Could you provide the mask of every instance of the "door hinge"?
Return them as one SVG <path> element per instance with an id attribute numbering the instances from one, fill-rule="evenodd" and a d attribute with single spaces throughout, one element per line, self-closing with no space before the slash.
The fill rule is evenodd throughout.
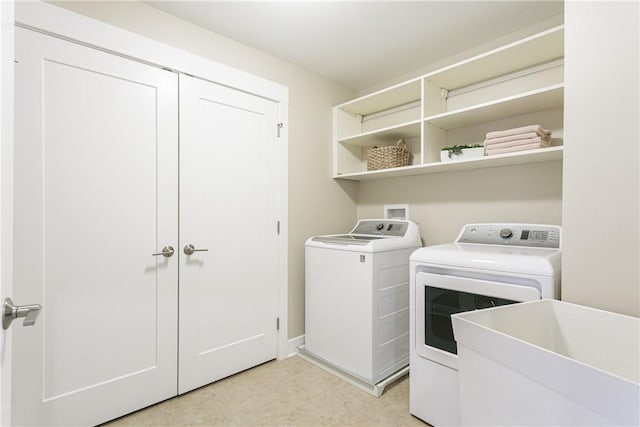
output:
<path id="1" fill-rule="evenodd" d="M 281 134 L 281 130 L 283 127 L 284 126 L 283 123 L 278 123 L 277 126 L 277 137 L 280 138 Z"/>
<path id="2" fill-rule="evenodd" d="M 277 221 L 277 234 L 280 235 L 280 221 Z"/>
<path id="3" fill-rule="evenodd" d="M 280 321 L 279 317 L 277 318 L 276 319 L 276 330 L 279 331 L 280 327 Z"/>

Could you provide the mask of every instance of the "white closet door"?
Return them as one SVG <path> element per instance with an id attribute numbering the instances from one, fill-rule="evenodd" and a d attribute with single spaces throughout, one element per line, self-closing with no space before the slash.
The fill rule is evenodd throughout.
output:
<path id="1" fill-rule="evenodd" d="M 40 303 L 43 307 L 35 327 L 13 326 L 13 425 L 95 425 L 177 394 L 177 257 L 151 256 L 169 244 L 177 249 L 177 78 L 175 74 L 20 28 L 16 32 L 16 92 L 14 301 L 19 304 Z"/>
<path id="2" fill-rule="evenodd" d="M 202 80 L 180 75 L 180 250 L 179 393 L 185 392 L 272 359 L 276 358 L 277 250 L 276 208 L 278 203 L 277 168 L 277 103 Z M 184 255 L 185 245 L 207 250 Z"/>

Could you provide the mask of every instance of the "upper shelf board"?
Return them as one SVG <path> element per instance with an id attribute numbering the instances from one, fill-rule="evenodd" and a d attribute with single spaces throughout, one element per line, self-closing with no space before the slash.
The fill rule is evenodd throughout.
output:
<path id="1" fill-rule="evenodd" d="M 421 100 L 421 80 L 424 78 L 439 87 L 453 90 L 503 75 L 508 74 L 564 57 L 564 26 L 562 25 L 551 29 L 440 69 L 403 83 L 384 89 L 337 106 L 340 110 L 361 116 L 365 116 Z"/>
<path id="2" fill-rule="evenodd" d="M 434 125 L 446 130 L 460 128 L 494 120 L 497 117 L 505 118 L 554 108 L 562 106 L 564 101 L 564 84 L 558 84 L 549 87 L 510 97 L 505 98 L 466 108 L 436 115 L 425 118 L 427 124 Z"/>
<path id="3" fill-rule="evenodd" d="M 428 74 L 423 78 L 442 88 L 452 90 L 521 70 L 543 63 L 564 57 L 564 26 L 561 25 L 540 33 L 446 67 Z"/>
<path id="4" fill-rule="evenodd" d="M 421 99 L 421 82 L 419 78 L 414 80 L 377 92 L 337 106 L 341 110 L 354 114 L 365 116 L 375 113 L 388 110 L 395 107 L 418 101 Z"/>
<path id="5" fill-rule="evenodd" d="M 346 174 L 334 176 L 337 179 L 357 180 L 355 181 L 389 178 L 405 176 L 458 171 L 535 163 L 561 160 L 563 156 L 563 146 L 531 150 L 519 152 L 503 154 L 450 162 L 436 162 L 397 168 Z"/>
<path id="6" fill-rule="evenodd" d="M 399 139 L 407 139 L 416 137 L 420 137 L 421 120 L 417 120 L 409 123 L 390 127 L 340 139 L 338 141 L 341 143 L 353 146 L 358 146 L 362 147 L 371 146 L 378 144 L 388 145 L 390 143 L 395 143 Z"/>

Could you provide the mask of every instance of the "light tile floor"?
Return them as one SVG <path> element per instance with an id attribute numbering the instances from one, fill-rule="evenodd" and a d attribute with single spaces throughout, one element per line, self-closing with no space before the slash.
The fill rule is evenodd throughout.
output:
<path id="1" fill-rule="evenodd" d="M 409 381 L 407 376 L 387 387 L 381 398 L 376 398 L 295 355 L 285 360 L 269 362 L 186 394 L 163 402 L 108 423 L 108 427 L 141 426 L 413 426 L 423 427 L 428 425 L 409 414 Z"/>

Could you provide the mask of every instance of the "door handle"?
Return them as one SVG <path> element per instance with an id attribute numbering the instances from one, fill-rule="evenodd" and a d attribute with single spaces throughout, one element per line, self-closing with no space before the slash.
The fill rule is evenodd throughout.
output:
<path id="1" fill-rule="evenodd" d="M 171 257 L 174 253 L 174 248 L 171 246 L 165 246 L 160 253 L 155 253 L 151 255 L 154 256 L 159 256 L 161 255 L 167 258 Z"/>
<path id="2" fill-rule="evenodd" d="M 187 244 L 183 249 L 184 253 L 187 255 L 191 255 L 195 252 L 208 251 L 208 249 L 196 249 L 194 245 L 192 244 Z"/>
<path id="3" fill-rule="evenodd" d="M 13 320 L 19 318 L 24 318 L 23 326 L 31 326 L 35 324 L 37 318 L 41 308 L 40 304 L 25 305 L 21 306 L 16 306 L 11 299 L 7 297 L 4 301 L 3 308 L 3 329 L 8 329 Z"/>

